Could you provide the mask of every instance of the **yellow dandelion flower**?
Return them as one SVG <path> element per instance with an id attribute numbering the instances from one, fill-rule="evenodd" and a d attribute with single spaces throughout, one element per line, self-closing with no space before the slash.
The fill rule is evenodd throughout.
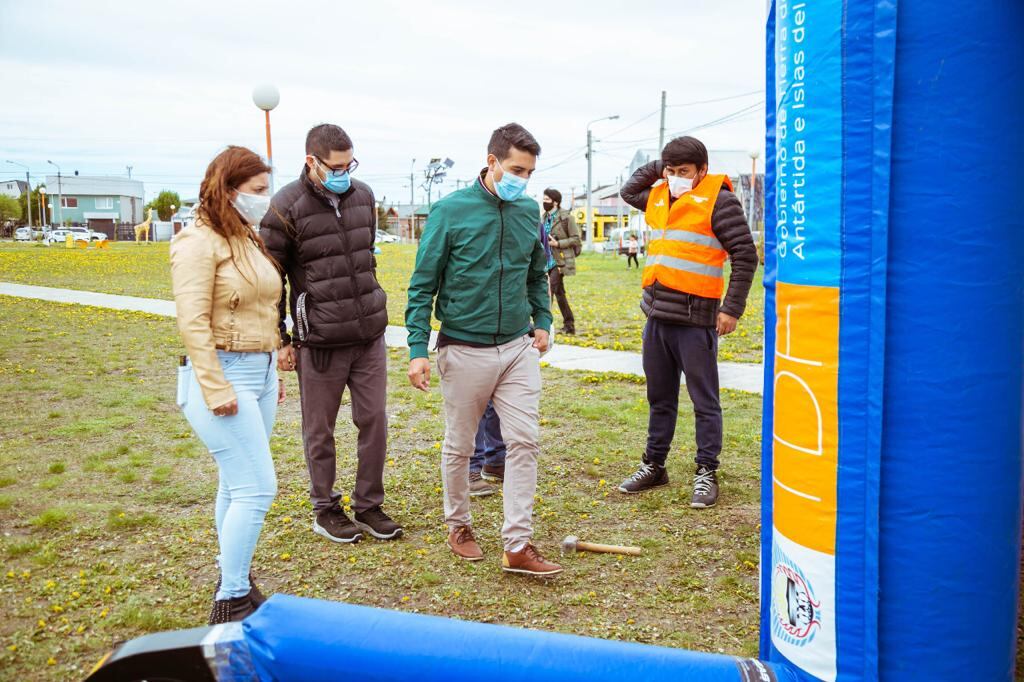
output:
<path id="1" fill-rule="evenodd" d="M 288 561 L 292 558 L 291 557 L 290 553 L 285 552 L 280 555 L 280 559 L 284 561 Z"/>

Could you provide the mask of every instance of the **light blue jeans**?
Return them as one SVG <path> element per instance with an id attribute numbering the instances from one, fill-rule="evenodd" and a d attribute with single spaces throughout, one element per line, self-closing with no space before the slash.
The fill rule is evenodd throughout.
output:
<path id="1" fill-rule="evenodd" d="M 277 484 L 269 443 L 277 408 L 278 384 L 275 353 L 236 352 L 218 351 L 223 372 L 235 391 L 238 403 L 238 414 L 231 416 L 216 416 L 206 405 L 199 385 L 189 365 L 178 381 L 188 381 L 182 413 L 215 459 L 219 469 L 219 482 L 215 510 L 215 520 L 220 550 L 221 586 L 215 598 L 221 600 L 243 596 L 251 590 L 248 578 L 252 559 L 265 517 L 277 492 Z"/>

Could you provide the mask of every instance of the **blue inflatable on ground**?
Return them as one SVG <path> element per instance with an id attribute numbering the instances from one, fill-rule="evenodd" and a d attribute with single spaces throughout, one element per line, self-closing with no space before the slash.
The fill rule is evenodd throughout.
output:
<path id="1" fill-rule="evenodd" d="M 1024 406 L 1024 213 L 1019 206 L 1024 179 L 1024 2 L 935 3 L 923 0 L 774 0 L 767 25 L 766 337 L 762 488 L 761 662 L 275 595 L 239 628 L 186 632 L 161 645 L 183 666 L 209 666 L 213 679 L 316 680 L 344 676 L 362 680 L 681 680 L 763 682 L 774 680 L 1009 680 L 1013 677 L 1022 496 L 1022 410 Z M 134 659 L 114 654 L 93 678 L 114 680 Z M 178 656 L 191 638 L 201 640 L 205 659 Z M 155 650 L 139 638 L 126 651 Z"/>

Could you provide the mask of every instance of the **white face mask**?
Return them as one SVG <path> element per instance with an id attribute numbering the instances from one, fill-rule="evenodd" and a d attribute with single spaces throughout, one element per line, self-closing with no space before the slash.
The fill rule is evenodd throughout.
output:
<path id="1" fill-rule="evenodd" d="M 270 196 L 259 195 L 238 192 L 232 203 L 238 212 L 249 225 L 254 227 L 258 230 L 259 225 L 265 215 L 269 209 L 270 203 Z"/>
<path id="2" fill-rule="evenodd" d="M 677 198 L 687 192 L 692 190 L 694 180 L 691 178 L 686 178 L 678 176 L 668 176 L 667 180 L 672 198 Z"/>

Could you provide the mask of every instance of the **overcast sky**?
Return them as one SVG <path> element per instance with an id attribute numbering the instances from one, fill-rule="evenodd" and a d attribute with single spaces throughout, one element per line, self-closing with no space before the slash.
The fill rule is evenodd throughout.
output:
<path id="1" fill-rule="evenodd" d="M 282 102 L 272 113 L 274 164 L 278 187 L 295 178 L 301 169 L 305 131 L 318 122 L 338 123 L 353 137 L 360 176 L 388 203 L 409 201 L 409 169 L 415 157 L 416 201 L 425 200 L 422 171 L 430 157 L 449 157 L 455 161 L 445 193 L 483 167 L 488 137 L 494 128 L 511 120 L 525 125 L 544 149 L 528 192 L 536 196 L 546 186 L 579 191 L 586 183 L 585 141 L 587 121 L 618 113 L 620 120 L 595 123 L 594 185 L 613 182 L 638 148 L 657 147 L 660 90 L 668 91 L 668 136 L 733 115 L 729 122 L 693 131 L 713 150 L 735 150 L 713 154 L 713 171 L 732 172 L 749 169 L 749 150 L 763 150 L 765 0 L 632 0 L 628 2 L 462 2 L 458 1 L 290 2 L 193 2 L 0 0 L 0 66 L 4 93 L 0 116 L 0 179 L 25 176 L 6 159 L 29 165 L 34 184 L 55 171 L 46 159 L 59 163 L 64 174 L 127 175 L 145 181 L 147 200 L 164 188 L 192 198 L 210 159 L 227 144 L 243 144 L 265 155 L 263 116 L 250 100 L 253 87 L 266 81 L 279 87 Z"/>

